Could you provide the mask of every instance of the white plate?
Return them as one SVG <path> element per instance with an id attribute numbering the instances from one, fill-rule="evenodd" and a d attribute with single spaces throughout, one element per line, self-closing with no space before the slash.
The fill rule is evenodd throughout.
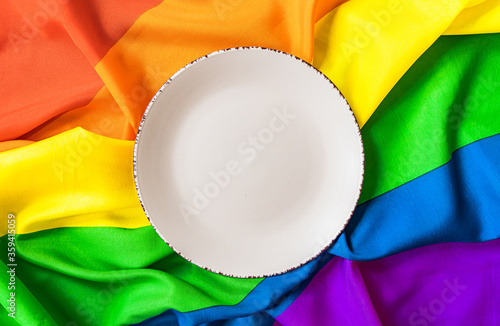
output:
<path id="1" fill-rule="evenodd" d="M 347 223 L 356 205 L 362 186 L 364 157 L 359 127 L 346 101 L 330 80 L 309 64 L 289 54 L 262 48 L 234 48 L 209 54 L 184 67 L 165 83 L 152 100 L 143 117 L 136 140 L 134 154 L 134 171 L 137 190 L 145 212 L 160 236 L 178 253 L 195 264 L 211 271 L 234 277 L 258 277 L 275 275 L 300 266 L 317 256 L 335 240 Z"/>

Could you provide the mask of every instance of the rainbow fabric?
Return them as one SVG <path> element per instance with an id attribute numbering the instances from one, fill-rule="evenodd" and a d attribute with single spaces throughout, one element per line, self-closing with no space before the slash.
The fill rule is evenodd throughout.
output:
<path id="1" fill-rule="evenodd" d="M 230 325 L 500 325 L 500 216 L 500 33 L 500 2 L 496 0 L 274 0 L 213 0 L 209 1 L 149 0 L 125 3 L 117 0 L 7 0 L 0 12 L 0 55 L 2 104 L 0 108 L 0 301 L 0 325 Z M 133 142 L 141 116 L 154 93 L 177 70 L 194 59 L 216 50 L 238 46 L 261 46 L 286 51 L 313 63 L 337 85 L 350 103 L 361 127 L 366 157 L 365 180 L 360 202 L 346 229 L 336 243 L 317 259 L 291 272 L 263 279 L 235 279 L 208 272 L 180 258 L 162 241 L 149 224 L 136 197 L 132 168 Z"/>

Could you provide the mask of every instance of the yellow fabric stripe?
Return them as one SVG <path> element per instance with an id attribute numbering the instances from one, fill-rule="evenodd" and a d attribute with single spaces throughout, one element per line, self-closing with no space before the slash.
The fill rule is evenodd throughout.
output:
<path id="1" fill-rule="evenodd" d="M 0 153 L 0 180 L 2 199 L 0 203 L 1 217 L 6 220 L 8 214 L 14 214 L 16 218 L 16 234 L 27 233 L 53 228 L 79 226 L 113 226 L 125 228 L 135 228 L 150 225 L 142 210 L 135 191 L 132 166 L 133 141 L 118 140 L 94 134 L 81 128 L 76 128 L 53 137 L 21 148 Z M 5 235 L 7 230 L 7 223 L 0 223 L 0 236 Z"/>
<path id="2" fill-rule="evenodd" d="M 500 6 L 497 1 L 462 1 L 380 0 L 351 0 L 329 13 L 316 24 L 314 64 L 336 84 L 349 102 L 361 126 L 363 126 L 386 95 L 414 62 L 442 33 L 464 34 L 497 31 L 500 25 L 497 14 Z"/>
<path id="3" fill-rule="evenodd" d="M 486 1 L 475 1 L 481 3 L 473 5 L 472 2 L 469 7 L 463 10 L 444 33 L 448 35 L 470 34 L 496 33 L 500 32 L 500 1 L 496 0 L 490 0 Z"/>

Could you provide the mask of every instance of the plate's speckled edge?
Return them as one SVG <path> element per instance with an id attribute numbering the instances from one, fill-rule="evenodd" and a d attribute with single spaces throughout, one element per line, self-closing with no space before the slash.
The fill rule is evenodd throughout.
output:
<path id="1" fill-rule="evenodd" d="M 180 69 L 165 82 L 154 96 L 147 107 L 139 125 L 134 145 L 133 158 L 133 171 L 136 190 L 142 207 L 149 221 L 157 233 L 171 249 L 182 257 L 195 265 L 211 272 L 230 277 L 241 278 L 264 278 L 279 275 L 298 268 L 310 262 L 319 256 L 335 242 L 343 231 L 350 220 L 353 214 L 359 200 L 364 179 L 364 166 L 365 162 L 364 155 L 364 148 L 359 125 L 353 112 L 349 104 L 341 92 L 329 78 L 311 64 L 291 54 L 278 50 L 262 47 L 255 47 L 237 47 L 220 50 L 201 57 L 189 63 Z M 361 155 L 361 178 L 356 199 L 354 203 L 349 217 L 343 226 L 339 231 L 325 247 L 302 263 L 283 271 L 270 274 L 258 275 L 233 275 L 211 269 L 207 267 L 198 264 L 178 250 L 164 238 L 158 230 L 151 218 L 144 204 L 141 194 L 138 178 L 137 170 L 138 164 L 137 155 L 141 132 L 146 119 L 157 98 L 173 80 L 187 69 L 198 62 L 219 54 L 240 50 L 269 51 L 281 54 L 297 60 L 305 64 L 319 74 L 323 78 L 330 83 L 333 89 L 337 91 L 346 103 L 356 127 L 360 145 Z"/>

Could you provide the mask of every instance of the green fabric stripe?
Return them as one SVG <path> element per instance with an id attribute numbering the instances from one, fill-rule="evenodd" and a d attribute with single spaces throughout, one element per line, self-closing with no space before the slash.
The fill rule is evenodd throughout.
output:
<path id="1" fill-rule="evenodd" d="M 137 229 L 126 229 L 106 227 L 95 228 L 61 228 L 16 236 L 17 262 L 16 274 L 18 278 L 16 282 L 18 317 L 22 316 L 24 320 L 16 318 L 21 325 L 38 325 L 40 320 L 46 320 L 45 326 L 56 324 L 69 326 L 82 325 L 124 325 L 136 323 L 172 308 L 184 312 L 216 305 L 234 305 L 241 301 L 262 279 L 239 279 L 226 277 L 206 271 L 186 261 L 176 254 L 161 240 L 152 227 L 145 227 Z M 0 291 L 0 299 L 5 307 L 8 295 L 4 285 Z M 7 235 L 0 239 L 0 248 L 6 253 Z M 6 255 L 2 254 L 2 268 L 6 268 Z M 2 270 L 2 280 L 9 275 Z M 32 292 L 32 297 L 26 287 Z"/>
<path id="2" fill-rule="evenodd" d="M 4 262 L 0 262 L 0 275 L 1 283 L 0 296 L 3 308 L 0 317 L 0 325 L 42 325 L 51 326 L 56 324 L 49 314 L 44 309 L 30 291 L 23 283 L 16 280 L 11 284 L 10 275 L 6 272 L 15 267 L 16 275 L 19 270 L 18 266 L 12 267 L 7 267 Z M 15 303 L 14 310 L 8 310 L 10 307 L 10 302 L 6 301 L 11 299 L 10 293 L 14 293 Z M 14 318 L 9 316 L 9 314 L 13 313 Z"/>
<path id="3" fill-rule="evenodd" d="M 362 133 L 365 149 L 365 178 L 360 203 L 382 194 L 416 178 L 446 163 L 454 150 L 483 138 L 500 133 L 500 59 L 500 34 L 485 34 L 461 36 L 442 36 L 418 60 L 391 91 L 367 123 L 362 129 Z"/>

